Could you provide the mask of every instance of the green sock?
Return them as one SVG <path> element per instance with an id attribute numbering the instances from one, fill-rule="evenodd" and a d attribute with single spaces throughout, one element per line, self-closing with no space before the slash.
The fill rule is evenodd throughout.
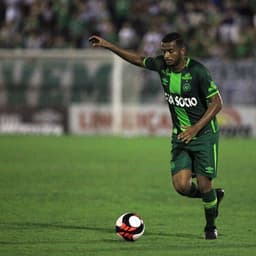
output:
<path id="1" fill-rule="evenodd" d="M 214 189 L 211 190 L 211 191 L 202 194 L 202 198 L 205 212 L 206 223 L 206 227 L 215 227 L 215 223 L 217 204 L 217 200 L 216 193 Z"/>
<path id="2" fill-rule="evenodd" d="M 191 188 L 189 194 L 187 196 L 191 198 L 201 198 L 201 194 L 197 186 L 193 181 L 191 184 Z"/>

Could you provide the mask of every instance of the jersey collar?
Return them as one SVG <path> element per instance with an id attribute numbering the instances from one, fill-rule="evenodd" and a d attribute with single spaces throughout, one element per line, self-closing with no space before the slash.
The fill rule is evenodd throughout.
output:
<path id="1" fill-rule="evenodd" d="M 190 62 L 190 58 L 188 56 L 186 59 L 186 63 L 185 67 L 189 67 L 188 66 Z"/>

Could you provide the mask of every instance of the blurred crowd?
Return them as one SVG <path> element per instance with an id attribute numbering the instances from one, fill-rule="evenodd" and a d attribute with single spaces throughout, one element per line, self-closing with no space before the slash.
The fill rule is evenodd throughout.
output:
<path id="1" fill-rule="evenodd" d="M 247 58 L 256 56 L 256 0 L 192 0 L 188 1 L 174 0 L 0 0 L 0 48 L 88 48 L 88 37 L 93 34 L 99 35 L 125 48 L 139 51 L 144 54 L 152 55 L 156 54 L 162 37 L 167 33 L 174 31 L 178 31 L 184 35 L 191 56 L 206 57 Z"/>

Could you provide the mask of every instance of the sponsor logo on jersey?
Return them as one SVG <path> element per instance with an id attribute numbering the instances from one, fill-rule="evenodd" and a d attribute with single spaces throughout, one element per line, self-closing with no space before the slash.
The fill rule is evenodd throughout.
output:
<path id="1" fill-rule="evenodd" d="M 192 80 L 192 75 L 189 73 L 187 73 L 182 76 L 182 80 Z"/>
<path id="2" fill-rule="evenodd" d="M 183 87 L 183 92 L 190 92 L 191 90 L 191 85 L 188 83 L 184 83 L 182 87 Z"/>
<path id="3" fill-rule="evenodd" d="M 165 93 L 165 97 L 167 101 L 170 105 L 174 105 L 178 107 L 193 107 L 197 106 L 198 102 L 196 98 L 197 97 L 182 97 L 177 95 L 173 97 L 173 96 L 167 93 Z"/>

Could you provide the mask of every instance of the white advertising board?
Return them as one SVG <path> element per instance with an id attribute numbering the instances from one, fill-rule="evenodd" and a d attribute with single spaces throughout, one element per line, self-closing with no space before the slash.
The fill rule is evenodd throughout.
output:
<path id="1" fill-rule="evenodd" d="M 69 110 L 69 131 L 73 134 L 107 134 L 130 135 L 152 135 L 169 136 L 172 128 L 169 111 L 167 106 L 148 105 L 138 106 L 123 106 L 121 113 L 121 122 L 120 124 L 121 128 L 119 133 L 116 133 L 113 125 L 115 117 L 112 113 L 113 113 L 111 106 L 107 105 L 106 106 L 88 105 L 72 105 Z M 220 125 L 222 134 L 228 136 L 242 136 L 246 137 L 251 136 L 256 136 L 256 111 L 255 107 L 234 107 L 230 108 L 223 108 L 217 117 Z"/>

